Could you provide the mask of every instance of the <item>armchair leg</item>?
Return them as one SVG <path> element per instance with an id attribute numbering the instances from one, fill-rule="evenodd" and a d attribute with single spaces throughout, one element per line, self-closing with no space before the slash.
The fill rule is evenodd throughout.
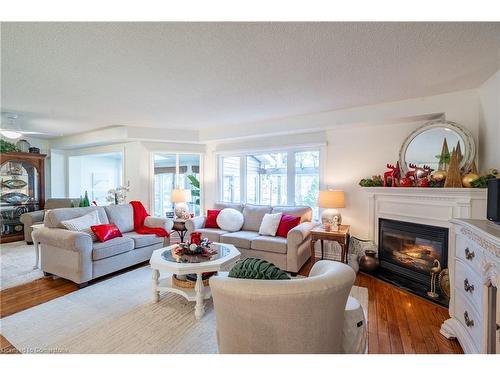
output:
<path id="1" fill-rule="evenodd" d="M 43 271 L 43 275 L 46 277 L 50 276 L 53 274 Z"/>

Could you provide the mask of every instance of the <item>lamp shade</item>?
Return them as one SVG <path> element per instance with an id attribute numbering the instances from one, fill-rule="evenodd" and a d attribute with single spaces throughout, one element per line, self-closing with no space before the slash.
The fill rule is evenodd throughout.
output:
<path id="1" fill-rule="evenodd" d="M 324 208 L 345 208 L 345 196 L 343 191 L 337 190 L 328 190 L 326 191 L 320 191 L 319 194 L 318 203 L 319 207 Z"/>
<path id="2" fill-rule="evenodd" d="M 190 202 L 192 198 L 191 195 L 191 190 L 185 189 L 174 189 L 172 192 L 171 202 L 175 203 L 179 203 Z"/>

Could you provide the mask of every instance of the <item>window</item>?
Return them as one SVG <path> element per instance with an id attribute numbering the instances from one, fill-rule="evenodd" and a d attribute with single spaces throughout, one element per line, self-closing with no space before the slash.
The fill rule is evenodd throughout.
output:
<path id="1" fill-rule="evenodd" d="M 120 151 L 110 153 L 94 154 L 73 156 L 68 157 L 69 197 L 79 197 L 84 195 L 86 190 L 87 191 L 90 202 L 94 201 L 99 205 L 108 205 L 109 203 L 106 199 L 108 191 L 123 185 L 123 155 Z"/>
<path id="2" fill-rule="evenodd" d="M 274 205 L 287 205 L 287 152 L 280 153 L 268 153 L 247 155 L 246 159 L 247 161 L 246 167 L 247 171 L 247 203 Z"/>
<path id="3" fill-rule="evenodd" d="M 240 169 L 240 157 L 222 157 L 222 200 L 225 202 L 237 203 L 240 202 L 240 176 L 241 178 Z"/>
<path id="4" fill-rule="evenodd" d="M 295 152 L 295 204 L 300 205 L 306 205 L 312 207 L 314 211 L 314 217 L 319 217 L 319 211 L 317 205 L 319 190 L 319 151 L 304 151 L 304 152 Z"/>
<path id="5" fill-rule="evenodd" d="M 192 200 L 188 204 L 190 212 L 196 215 L 200 214 L 200 154 L 155 153 L 153 158 L 154 162 L 154 212 L 155 216 L 165 216 L 167 212 L 173 212 L 174 206 L 171 200 L 173 189 L 178 188 L 191 190 Z"/>
<path id="6" fill-rule="evenodd" d="M 249 153 L 244 155 L 220 157 L 220 199 L 225 202 L 243 202 L 255 204 L 276 205 L 307 205 L 313 208 L 315 218 L 318 217 L 317 201 L 319 192 L 320 178 L 320 150 L 311 150 Z"/>

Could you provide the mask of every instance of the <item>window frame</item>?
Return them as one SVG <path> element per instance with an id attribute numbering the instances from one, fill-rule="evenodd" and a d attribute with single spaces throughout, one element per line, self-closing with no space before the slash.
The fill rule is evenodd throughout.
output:
<path id="1" fill-rule="evenodd" d="M 240 157 L 240 203 L 246 205 L 247 191 L 246 159 L 248 155 L 267 153 L 287 153 L 287 206 L 295 206 L 295 163 L 296 159 L 294 155 L 298 152 L 319 151 L 319 165 L 318 169 L 319 177 L 319 190 L 324 189 L 325 183 L 324 184 L 325 168 L 325 160 L 327 156 L 326 144 L 313 144 L 296 147 L 261 148 L 236 151 L 231 151 L 217 152 L 217 182 L 216 193 L 218 202 L 224 202 L 223 197 L 223 175 L 222 170 L 224 157 Z"/>
<path id="2" fill-rule="evenodd" d="M 150 204 L 149 211 L 155 213 L 155 180 L 154 167 L 155 159 L 154 161 L 155 154 L 170 154 L 176 156 L 176 160 L 175 185 L 179 185 L 179 167 L 180 155 L 195 155 L 199 156 L 200 163 L 199 168 L 200 196 L 200 214 L 203 214 L 204 210 L 204 153 L 200 152 L 192 151 L 171 151 L 162 149 L 150 150 L 150 185 L 149 200 Z"/>

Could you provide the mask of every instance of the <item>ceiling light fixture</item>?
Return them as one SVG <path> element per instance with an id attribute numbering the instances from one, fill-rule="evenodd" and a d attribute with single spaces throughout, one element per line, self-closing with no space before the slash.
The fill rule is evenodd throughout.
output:
<path id="1" fill-rule="evenodd" d="M 0 129 L 0 134 L 6 138 L 13 139 L 17 139 L 21 137 L 22 135 L 22 133 L 16 131 L 3 129 Z"/>
<path id="2" fill-rule="evenodd" d="M 9 123 L 8 129 L 0 129 L 0 134 L 5 137 L 11 139 L 17 139 L 21 137 L 22 133 L 16 129 L 15 122 L 15 121 L 18 117 L 18 114 L 14 113 L 6 112 L 2 112 L 2 116 L 3 114 L 8 120 L 8 125 Z"/>

